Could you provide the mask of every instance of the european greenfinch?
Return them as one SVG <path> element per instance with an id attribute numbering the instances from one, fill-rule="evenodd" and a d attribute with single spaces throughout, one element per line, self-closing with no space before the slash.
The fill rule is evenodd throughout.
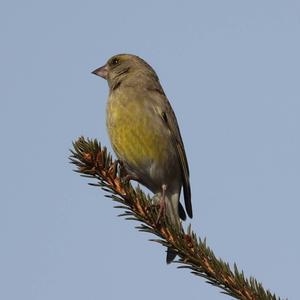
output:
<path id="1" fill-rule="evenodd" d="M 182 139 L 176 117 L 170 104 L 162 88 L 157 75 L 151 66 L 138 56 L 127 54 L 119 54 L 110 58 L 105 65 L 91 72 L 107 80 L 109 87 L 109 92 L 106 115 L 106 123 L 112 146 L 118 158 L 122 163 L 130 177 L 145 186 L 160 199 L 160 216 L 162 211 L 172 225 L 179 226 L 180 219 L 186 220 L 186 213 L 179 201 L 181 189 L 183 187 L 185 206 L 188 216 L 192 219 L 191 191 L 189 177 L 189 168 Z M 169 248 L 167 252 L 167 262 L 170 263 L 177 254 Z"/>

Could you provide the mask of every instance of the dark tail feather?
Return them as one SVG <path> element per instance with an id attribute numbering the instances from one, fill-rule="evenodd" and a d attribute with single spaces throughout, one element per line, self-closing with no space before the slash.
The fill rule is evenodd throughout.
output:
<path id="1" fill-rule="evenodd" d="M 180 218 L 186 218 L 185 212 L 182 206 L 179 201 L 179 192 L 177 193 L 166 194 L 166 215 L 168 219 L 170 225 L 175 229 L 180 230 Z M 166 260 L 167 264 L 170 264 L 175 258 L 177 254 L 176 250 L 172 248 L 168 247 L 167 250 L 167 255 Z"/>
<path id="2" fill-rule="evenodd" d="M 186 219 L 186 214 L 183 207 L 181 203 L 179 201 L 178 211 L 180 219 L 182 219 L 184 222 Z"/>
<path id="3" fill-rule="evenodd" d="M 167 254 L 166 259 L 167 264 L 170 264 L 175 258 L 177 254 L 176 251 L 175 252 L 172 248 L 168 248 L 167 250 Z"/>

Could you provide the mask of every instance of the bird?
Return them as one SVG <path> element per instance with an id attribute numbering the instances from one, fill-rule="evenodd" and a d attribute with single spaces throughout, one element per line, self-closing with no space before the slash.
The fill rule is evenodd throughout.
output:
<path id="1" fill-rule="evenodd" d="M 186 213 L 191 218 L 193 217 L 191 195 L 189 168 L 183 141 L 175 114 L 167 97 L 160 83 L 159 77 L 151 66 L 144 60 L 138 56 L 131 54 L 118 54 L 111 57 L 102 67 L 95 69 L 92 73 L 105 79 L 110 87 L 106 109 L 106 125 L 113 150 L 124 167 L 129 177 L 148 188 L 159 200 L 159 218 L 164 214 L 172 226 L 180 226 L 180 219 L 186 220 Z M 167 250 L 166 260 L 168 264 L 176 258 L 176 253 L 170 246 Z M 180 201 L 180 195 L 183 188 L 185 211 Z"/>

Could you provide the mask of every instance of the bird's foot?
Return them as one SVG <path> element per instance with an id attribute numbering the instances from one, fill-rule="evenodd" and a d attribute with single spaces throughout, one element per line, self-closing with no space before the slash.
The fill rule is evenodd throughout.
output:
<path id="1" fill-rule="evenodd" d="M 159 209 L 158 215 L 156 220 L 156 224 L 157 226 L 160 222 L 162 217 L 165 218 L 166 214 L 166 207 L 165 198 L 165 194 L 167 187 L 164 183 L 162 186 L 162 193 L 158 203 Z"/>
<path id="2" fill-rule="evenodd" d="M 117 166 L 118 166 L 119 172 L 121 178 L 125 177 L 128 173 L 125 167 L 123 162 L 120 160 L 118 159 L 115 161 Z"/>
<path id="3" fill-rule="evenodd" d="M 119 165 L 119 170 L 120 176 L 126 184 L 127 184 L 132 180 L 138 181 L 138 177 L 133 174 L 129 173 L 124 165 L 124 164 L 120 159 L 116 160 L 116 164 Z"/>
<path id="4" fill-rule="evenodd" d="M 125 183 L 125 184 L 129 184 L 131 180 L 138 181 L 138 177 L 131 174 L 127 174 L 127 175 L 123 177 L 123 179 Z"/>

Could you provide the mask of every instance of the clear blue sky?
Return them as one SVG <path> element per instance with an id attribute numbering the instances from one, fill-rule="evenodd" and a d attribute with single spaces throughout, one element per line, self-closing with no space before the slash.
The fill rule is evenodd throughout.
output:
<path id="1" fill-rule="evenodd" d="M 266 287 L 281 296 L 296 300 L 299 296 L 300 210 L 300 55 L 300 1 L 263 1 L 211 1 L 17 1 L 2 1 L 0 8 L 0 29 L 1 33 L 0 78 L 1 187 L 0 198 L 0 300 L 127 299 L 230 299 L 199 278 L 165 264 L 164 248 L 146 240 L 152 236 L 139 233 L 133 228 L 135 224 L 116 217 L 118 212 L 100 189 L 87 186 L 87 181 L 74 173 L 68 159 L 71 142 L 80 135 L 97 138 L 109 146 L 105 125 L 105 108 L 108 89 L 105 81 L 89 73 L 101 65 L 113 54 L 125 52 L 140 55 L 155 68 L 178 117 L 190 165 L 194 212 L 193 227 L 208 243 L 219 257 L 231 263 L 236 262 L 247 276 L 254 275 Z"/>

